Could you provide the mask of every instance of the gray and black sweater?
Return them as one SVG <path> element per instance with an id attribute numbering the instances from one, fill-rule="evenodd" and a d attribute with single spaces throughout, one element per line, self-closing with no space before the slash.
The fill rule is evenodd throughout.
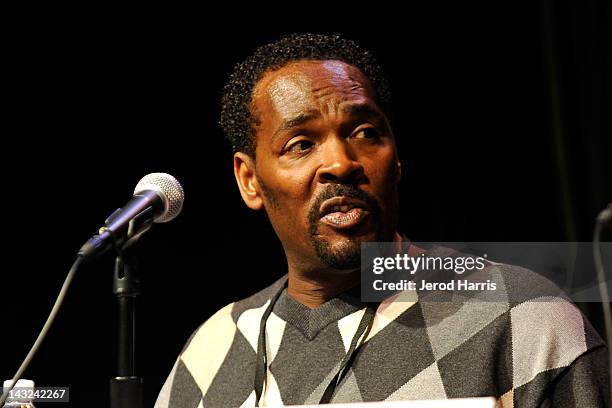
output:
<path id="1" fill-rule="evenodd" d="M 507 300 L 484 301 L 478 296 L 455 296 L 448 302 L 428 301 L 426 295 L 401 292 L 378 305 L 371 329 L 334 394 L 332 402 L 465 398 L 469 397 L 492 396 L 500 400 L 503 407 L 592 407 L 609 406 L 609 371 L 605 344 L 576 307 L 561 296 L 547 294 L 558 293 L 547 281 L 528 270 L 501 264 L 490 264 L 477 279 L 492 279 L 507 296 Z M 273 297 L 286 284 L 284 277 L 273 285 L 246 299 L 229 304 L 210 317 L 192 336 L 178 358 L 158 398 L 155 408 L 253 407 L 255 399 L 254 382 L 257 346 L 261 317 Z M 315 309 L 310 309 L 289 297 L 284 289 L 266 323 L 268 370 L 260 406 L 271 406 L 318 403 L 326 387 L 337 371 L 365 311 L 365 306 L 355 292 L 345 293 Z"/>

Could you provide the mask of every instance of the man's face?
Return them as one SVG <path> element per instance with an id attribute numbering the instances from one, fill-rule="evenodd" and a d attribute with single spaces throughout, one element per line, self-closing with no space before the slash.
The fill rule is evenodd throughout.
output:
<path id="1" fill-rule="evenodd" d="M 317 269 L 353 270 L 359 267 L 361 241 L 391 241 L 395 232 L 399 208 L 397 188 L 400 170 L 395 144 L 387 119 L 375 101 L 375 93 L 368 79 L 357 69 L 339 60 L 294 62 L 264 75 L 255 88 L 252 104 L 253 112 L 257 118 L 255 175 L 267 214 L 284 247 L 288 259 L 304 267 Z"/>

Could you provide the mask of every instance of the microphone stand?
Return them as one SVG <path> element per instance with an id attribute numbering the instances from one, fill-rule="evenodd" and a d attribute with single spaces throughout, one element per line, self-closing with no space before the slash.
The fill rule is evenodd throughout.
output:
<path id="1" fill-rule="evenodd" d="M 113 292 L 117 298 L 118 312 L 118 347 L 117 376 L 112 378 L 110 382 L 110 394 L 111 408 L 143 408 L 142 378 L 136 375 L 135 347 L 136 343 L 136 298 L 140 293 L 140 280 L 137 274 L 134 255 L 121 251 L 116 258 L 113 280 Z"/>
<path id="2" fill-rule="evenodd" d="M 124 236 L 119 240 L 115 239 L 115 248 L 117 252 L 113 280 L 113 292 L 117 299 L 118 311 L 118 348 L 117 375 L 110 380 L 110 408 L 143 408 L 143 383 L 142 378 L 136 375 L 136 298 L 141 292 L 141 283 L 137 271 L 135 254 L 131 247 L 137 242 L 141 235 L 149 229 L 153 222 L 153 207 L 148 207 L 130 221 L 128 228 Z"/>

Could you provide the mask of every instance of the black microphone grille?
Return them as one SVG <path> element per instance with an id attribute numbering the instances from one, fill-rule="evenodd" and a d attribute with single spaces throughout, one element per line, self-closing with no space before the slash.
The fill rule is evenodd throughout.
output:
<path id="1" fill-rule="evenodd" d="M 165 173 L 150 173 L 142 178 L 137 185 L 134 191 L 134 195 L 146 190 L 152 190 L 157 191 L 164 202 L 165 211 L 155 219 L 155 223 L 162 223 L 170 221 L 180 214 L 182 209 L 184 200 L 184 191 L 180 183 L 172 175 Z"/>

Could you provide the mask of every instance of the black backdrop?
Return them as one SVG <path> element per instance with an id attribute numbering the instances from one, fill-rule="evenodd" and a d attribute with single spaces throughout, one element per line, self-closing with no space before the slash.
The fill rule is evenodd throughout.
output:
<path id="1" fill-rule="evenodd" d="M 302 4 L 282 17 L 263 18 L 264 10 L 240 10 L 249 22 L 221 12 L 184 10 L 147 10 L 124 17 L 122 13 L 88 11 L 75 19 L 63 13 L 22 17 L 9 32 L 3 65 L 11 71 L 4 81 L 5 113 L 1 168 L 5 178 L 3 197 L 3 315 L 1 376 L 10 378 L 42 325 L 78 248 L 114 209 L 126 203 L 136 182 L 148 172 L 163 171 L 175 175 L 186 188 L 184 213 L 172 223 L 156 227 L 141 243 L 141 265 L 145 284 L 139 311 L 139 371 L 145 378 L 145 406 L 151 406 L 182 345 L 194 329 L 214 311 L 269 284 L 284 273 L 285 264 L 280 245 L 263 215 L 250 212 L 240 199 L 231 171 L 231 152 L 217 125 L 220 89 L 232 65 L 262 43 L 292 31 L 340 32 L 373 50 L 390 75 L 394 100 L 394 125 L 404 167 L 401 229 L 416 241 L 545 241 L 590 240 L 594 216 L 612 197 L 610 92 L 610 5 L 604 0 L 575 4 L 541 1 L 509 6 L 412 6 L 405 10 L 355 10 L 336 13 Z M 59 317 L 26 375 L 39 385 L 71 386 L 71 406 L 108 407 L 108 380 L 115 370 L 115 305 L 111 291 L 112 257 L 106 257 L 80 270 Z M 602 329 L 596 305 L 584 305 L 596 325 Z"/>

